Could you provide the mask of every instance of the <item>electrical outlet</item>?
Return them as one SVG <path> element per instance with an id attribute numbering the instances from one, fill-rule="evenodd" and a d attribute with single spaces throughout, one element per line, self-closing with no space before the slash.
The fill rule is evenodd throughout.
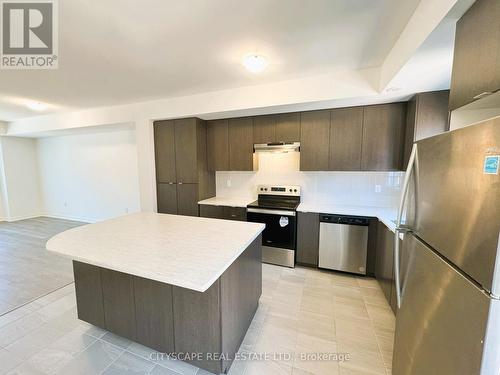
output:
<path id="1" fill-rule="evenodd" d="M 231 187 L 232 184 L 230 179 L 227 179 L 226 182 L 227 187 Z"/>
<path id="2" fill-rule="evenodd" d="M 67 207 L 68 205 L 66 201 L 64 203 L 64 207 Z"/>
<path id="3" fill-rule="evenodd" d="M 129 209 L 127 206 L 125 209 L 125 213 L 129 214 L 127 213 L 129 213 Z"/>
<path id="4" fill-rule="evenodd" d="M 381 191 L 381 185 L 375 185 L 375 191 L 376 193 L 380 193 Z"/>

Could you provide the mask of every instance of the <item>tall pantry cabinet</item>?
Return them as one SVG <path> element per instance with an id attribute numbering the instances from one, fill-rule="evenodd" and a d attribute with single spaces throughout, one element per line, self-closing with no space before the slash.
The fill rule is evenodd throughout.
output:
<path id="1" fill-rule="evenodd" d="M 206 122 L 197 118 L 186 118 L 182 119 L 159 121 L 154 122 L 154 137 L 156 168 L 157 196 L 157 208 L 159 213 L 175 214 L 193 216 L 198 216 L 198 201 L 215 196 L 215 173 L 208 171 L 207 158 L 207 137 Z"/>

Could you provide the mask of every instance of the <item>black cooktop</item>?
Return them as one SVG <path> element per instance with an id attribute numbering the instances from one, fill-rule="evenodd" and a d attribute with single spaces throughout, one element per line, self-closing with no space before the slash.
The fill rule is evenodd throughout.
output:
<path id="1" fill-rule="evenodd" d="M 300 197 L 275 196 L 259 195 L 259 199 L 247 205 L 248 208 L 274 209 L 279 210 L 289 210 L 293 211 L 296 210 L 300 202 Z"/>

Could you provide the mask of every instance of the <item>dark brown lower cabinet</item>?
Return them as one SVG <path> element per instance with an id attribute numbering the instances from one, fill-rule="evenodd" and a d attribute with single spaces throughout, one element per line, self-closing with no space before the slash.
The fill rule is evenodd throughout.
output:
<path id="1" fill-rule="evenodd" d="M 396 294 L 394 274 L 394 238 L 395 234 L 390 230 L 381 222 L 379 220 L 377 231 L 377 245 L 376 252 L 375 275 L 387 300 L 394 312 L 396 311 Z"/>
<path id="2" fill-rule="evenodd" d="M 199 216 L 201 217 L 210 218 L 223 219 L 224 217 L 224 206 L 208 205 L 204 204 L 200 204 L 199 207 Z"/>
<path id="3" fill-rule="evenodd" d="M 246 207 L 219 206 L 203 204 L 199 204 L 199 216 L 202 217 L 222 219 L 240 221 L 246 221 Z"/>
<path id="4" fill-rule="evenodd" d="M 318 213 L 313 213 L 297 212 L 298 217 L 297 220 L 297 245 L 296 262 L 299 264 L 317 267 L 318 266 L 319 246 L 319 230 L 320 222 Z"/>
<path id="5" fill-rule="evenodd" d="M 223 210 L 224 218 L 228 220 L 242 221 L 246 221 L 246 208 L 240 207 L 223 206 Z"/>
<path id="6" fill-rule="evenodd" d="M 158 200 L 157 205 L 158 209 L 158 213 L 174 214 L 190 216 L 198 216 L 199 186 L 199 184 L 185 184 L 177 183 L 167 184 L 159 183 L 157 186 L 157 194 Z"/>
<path id="7" fill-rule="evenodd" d="M 157 197 L 158 201 L 157 203 L 158 213 L 173 214 L 177 214 L 177 185 L 172 183 L 173 184 L 163 183 L 158 183 L 157 186 Z"/>
<path id="8" fill-rule="evenodd" d="M 198 216 L 198 206 L 199 196 L 198 192 L 199 186 L 198 184 L 177 184 L 177 212 L 179 215 L 194 216 Z"/>
<path id="9" fill-rule="evenodd" d="M 377 245 L 376 260 L 375 275 L 388 302 L 390 303 L 391 295 L 391 290 L 393 282 L 393 273 L 394 265 L 393 258 L 394 254 L 393 249 L 393 234 L 382 222 L 378 222 L 378 232 Z"/>
<path id="10" fill-rule="evenodd" d="M 394 283 L 391 289 L 391 297 L 389 303 L 392 310 L 396 315 L 397 309 L 397 300 L 395 284 Z"/>

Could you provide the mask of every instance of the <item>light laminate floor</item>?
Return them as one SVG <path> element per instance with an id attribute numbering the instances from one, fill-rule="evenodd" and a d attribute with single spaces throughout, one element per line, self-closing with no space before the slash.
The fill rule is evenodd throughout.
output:
<path id="1" fill-rule="evenodd" d="M 240 354 L 267 353 L 272 359 L 234 362 L 229 375 L 340 375 L 391 374 L 390 367 L 395 319 L 376 281 L 368 278 L 362 278 L 303 268 L 289 269 L 263 264 L 263 293 L 260 306 L 240 349 Z M 75 285 L 71 284 L 18 309 L 0 317 L 0 374 L 83 374 L 87 375 L 100 374 L 206 375 L 204 371 L 180 361 L 151 357 L 154 351 L 76 319 Z M 347 353 L 350 357 L 346 361 L 314 360 L 309 357 L 316 353 Z M 290 353 L 293 357 L 272 357 L 276 353 Z"/>
<path id="2" fill-rule="evenodd" d="M 42 217 L 13 222 L 0 222 L 0 315 L 73 282 L 73 278 L 71 261 L 48 253 L 45 249 L 45 243 L 52 236 L 67 229 L 84 224 L 79 222 Z"/>

